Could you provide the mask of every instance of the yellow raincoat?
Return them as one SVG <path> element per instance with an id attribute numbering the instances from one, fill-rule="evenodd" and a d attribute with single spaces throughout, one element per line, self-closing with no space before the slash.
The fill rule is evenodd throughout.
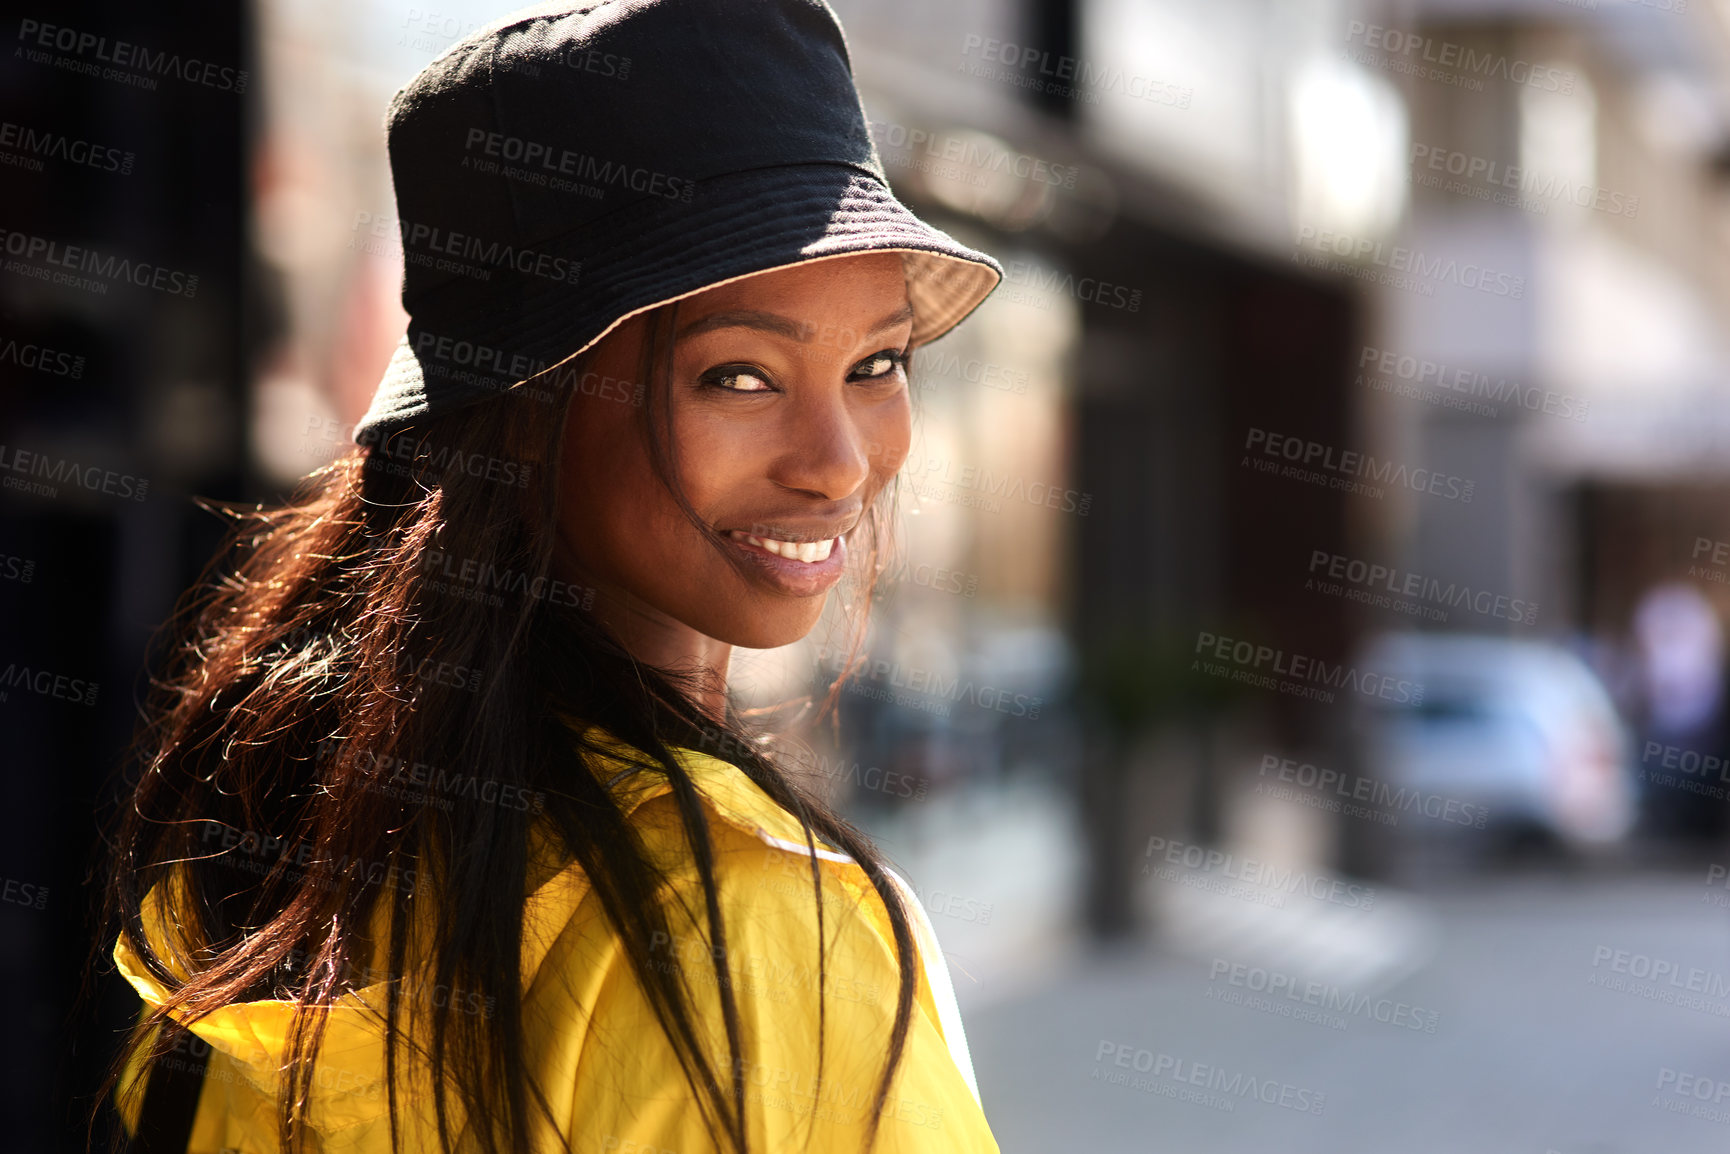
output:
<path id="1" fill-rule="evenodd" d="M 839 1154 L 859 1150 L 892 1026 L 898 971 L 888 921 L 863 871 L 851 858 L 818 845 L 827 945 L 825 1061 L 817 1081 L 818 996 L 815 904 L 801 827 L 736 766 L 695 750 L 674 751 L 709 804 L 721 908 L 729 939 L 729 974 L 739 1007 L 748 1132 L 752 1150 L 769 1154 L 800 1150 Z M 537 833 L 525 917 L 522 967 L 527 1066 L 552 1110 L 552 1126 L 532 1107 L 532 1148 L 641 1154 L 693 1154 L 714 1149 L 679 1065 L 577 864 L 562 866 L 548 854 L 549 839 Z M 983 1113 L 948 973 L 929 919 L 904 880 L 895 878 L 912 914 L 921 963 L 904 1056 L 882 1113 L 874 1149 L 885 1154 L 997 1152 Z M 267 1000 L 232 1004 L 193 1024 L 194 1045 L 211 1047 L 189 1149 L 195 1154 L 277 1151 L 274 1098 L 293 1004 Z M 351 993 L 333 1008 L 314 1070 L 307 1119 L 316 1139 L 308 1149 L 383 1154 L 390 1150 L 383 1061 L 382 984 Z M 675 953 L 689 976 L 712 1067 L 726 1077 L 726 1049 L 708 943 L 700 937 L 702 898 L 664 775 L 620 761 L 598 767 L 658 862 L 672 866 L 669 955 Z M 438 1149 L 430 1093 L 399 1084 L 398 1111 L 405 1153 Z M 120 971 L 151 1007 L 165 995 L 122 941 L 113 952 Z M 485 1015 L 492 1009 L 474 992 L 422 987 L 403 996 Z M 167 930 L 155 889 L 145 903 L 153 942 Z M 123 1115 L 130 1131 L 138 1108 L 123 1092 L 139 1074 L 135 1065 L 122 1081 Z M 464 1131 L 463 1107 L 450 1097 L 453 1133 Z M 597 733 L 619 755 L 634 752 Z"/>

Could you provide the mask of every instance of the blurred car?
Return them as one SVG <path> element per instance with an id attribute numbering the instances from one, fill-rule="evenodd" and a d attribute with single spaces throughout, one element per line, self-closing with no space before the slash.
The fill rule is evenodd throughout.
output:
<path id="1" fill-rule="evenodd" d="M 1630 738 L 1603 684 L 1578 656 L 1553 644 L 1491 636 L 1430 633 L 1391 633 L 1374 637 L 1359 660 L 1362 670 L 1409 681 L 1423 688 L 1405 705 L 1376 698 L 1366 717 L 1364 750 L 1370 772 L 1408 802 L 1414 791 L 1426 800 L 1413 807 L 1424 811 L 1430 797 L 1488 810 L 1487 826 L 1539 828 L 1571 847 L 1588 848 L 1618 841 L 1630 831 L 1638 815 L 1638 782 L 1632 762 Z"/>

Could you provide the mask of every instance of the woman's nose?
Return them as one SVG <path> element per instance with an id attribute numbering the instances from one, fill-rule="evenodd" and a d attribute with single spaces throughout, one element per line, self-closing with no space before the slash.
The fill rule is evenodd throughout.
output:
<path id="1" fill-rule="evenodd" d="M 873 467 L 872 444 L 857 415 L 842 396 L 825 395 L 817 398 L 806 397 L 793 407 L 782 435 L 783 439 L 772 478 L 785 487 L 805 491 L 826 500 L 838 500 L 853 494 L 867 481 Z"/>

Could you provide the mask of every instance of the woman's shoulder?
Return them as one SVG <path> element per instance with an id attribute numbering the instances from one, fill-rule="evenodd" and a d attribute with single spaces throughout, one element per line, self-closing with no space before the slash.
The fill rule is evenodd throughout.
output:
<path id="1" fill-rule="evenodd" d="M 816 949 L 819 924 L 825 945 L 865 988 L 887 986 L 889 998 L 900 970 L 893 926 L 882 897 L 863 866 L 850 855 L 822 840 L 735 764 L 696 748 L 672 747 L 672 756 L 692 785 L 703 816 L 712 862 L 716 898 L 731 950 L 764 958 L 801 956 Z M 706 923 L 704 878 L 695 861 L 685 814 L 665 770 L 640 751 L 592 730 L 584 735 L 605 752 L 589 766 L 606 785 L 665 879 L 662 896 L 671 911 L 692 911 L 690 932 Z M 544 958 L 555 937 L 575 933 L 591 942 L 607 935 L 578 866 L 572 865 L 532 891 L 525 921 L 527 965 Z M 915 935 L 917 1000 L 938 1020 L 942 994 L 934 998 L 931 966 L 943 967 L 930 922 L 910 885 L 892 869 L 884 869 L 885 882 L 900 899 Z M 935 983 L 940 990 L 948 985 L 945 972 Z"/>
<path id="2" fill-rule="evenodd" d="M 802 825 L 736 765 L 699 750 L 678 748 L 672 754 L 699 794 L 714 856 L 716 895 L 726 935 L 724 948 L 711 941 L 700 878 L 690 864 L 684 822 L 670 783 L 647 759 L 621 749 L 619 766 L 605 774 L 649 852 L 687 859 L 670 870 L 667 932 L 655 942 L 651 964 L 674 965 L 693 979 L 703 1005 L 713 996 L 712 967 L 726 972 L 753 1044 L 744 1074 L 759 1118 L 776 1131 L 775 1118 L 818 1112 L 852 1139 L 890 1037 L 901 972 L 892 929 L 881 898 L 858 861 L 814 837 L 808 846 Z M 886 1126 L 894 1135 L 881 1149 L 995 1150 L 979 1109 L 977 1088 L 947 969 L 930 923 L 910 886 L 892 870 L 885 871 L 891 887 L 900 894 L 915 938 L 914 1004 L 902 1077 L 885 1111 Z M 639 1037 L 652 1021 L 618 946 L 588 904 L 549 951 L 539 985 L 569 990 L 593 1015 L 579 1017 L 585 1034 L 594 1025 L 620 1037 Z M 832 1041 L 823 1092 L 785 1072 L 815 1070 L 819 1023 L 825 1013 Z M 584 1109 L 605 1111 L 606 1096 L 596 1094 Z M 798 1085 L 813 1101 L 789 1099 L 789 1085 Z"/>
<path id="3" fill-rule="evenodd" d="M 706 911 L 708 892 L 696 863 L 683 809 L 663 768 L 639 752 L 613 742 L 610 764 L 590 766 L 608 787 L 664 881 L 657 899 L 667 921 L 652 948 L 668 956 L 652 960 L 701 973 L 719 948 L 740 979 L 735 991 L 764 1013 L 797 1013 L 817 989 L 819 938 L 827 958 L 827 995 L 884 1007 L 892 1017 L 899 968 L 892 927 L 877 890 L 856 860 L 813 836 L 808 846 L 803 826 L 736 765 L 698 750 L 675 747 L 672 755 L 696 793 L 711 856 L 714 896 L 725 932 L 724 945 L 716 946 Z M 524 963 L 527 986 L 605 983 L 608 970 L 621 977 L 629 965 L 579 866 L 573 864 L 532 890 L 524 916 Z M 936 1019 L 929 979 L 916 962 L 916 1001 Z M 916 927 L 925 920 L 909 890 L 902 898 Z M 927 945 L 916 929 L 919 955 Z"/>

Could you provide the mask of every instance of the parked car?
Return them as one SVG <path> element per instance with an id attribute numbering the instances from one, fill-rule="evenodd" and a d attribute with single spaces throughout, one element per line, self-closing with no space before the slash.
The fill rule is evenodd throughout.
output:
<path id="1" fill-rule="evenodd" d="M 1638 815 L 1638 785 L 1630 737 L 1602 683 L 1584 662 L 1570 651 L 1549 643 L 1492 636 L 1433 633 L 1393 633 L 1374 637 L 1359 660 L 1363 669 L 1422 685 L 1421 697 L 1404 705 L 1376 699 L 1364 719 L 1365 763 L 1370 772 L 1390 787 L 1488 810 L 1487 826 L 1539 828 L 1572 847 L 1586 848 L 1619 841 L 1632 829 Z M 1450 821 L 1421 815 L 1415 825 L 1442 829 Z"/>

